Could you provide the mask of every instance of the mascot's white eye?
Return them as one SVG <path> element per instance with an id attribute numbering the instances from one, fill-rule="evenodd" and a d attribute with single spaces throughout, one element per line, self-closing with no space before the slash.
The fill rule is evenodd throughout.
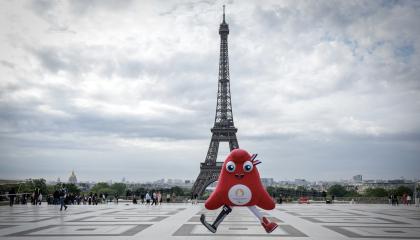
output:
<path id="1" fill-rule="evenodd" d="M 230 161 L 229 162 L 228 161 L 226 165 L 226 169 L 228 172 L 232 172 L 235 171 L 236 166 L 234 162 Z"/>
<path id="2" fill-rule="evenodd" d="M 253 165 L 250 161 L 246 161 L 243 166 L 243 168 L 245 172 L 249 172 L 252 171 L 253 167 Z"/>

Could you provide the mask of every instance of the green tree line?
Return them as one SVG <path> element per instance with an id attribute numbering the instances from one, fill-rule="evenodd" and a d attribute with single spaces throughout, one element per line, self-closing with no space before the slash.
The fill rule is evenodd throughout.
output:
<path id="1" fill-rule="evenodd" d="M 363 193 L 359 193 L 353 189 L 348 190 L 346 187 L 338 184 L 329 187 L 326 192 L 319 191 L 312 189 L 308 189 L 304 187 L 300 186 L 296 188 L 268 187 L 267 188 L 268 193 L 272 196 L 277 197 L 283 196 L 286 197 L 288 196 L 293 197 L 299 197 L 303 196 L 314 197 L 332 196 L 339 197 L 387 197 L 391 195 L 401 196 L 405 193 L 410 195 L 414 192 L 409 188 L 404 186 L 400 186 L 396 188 L 391 189 L 377 188 L 370 188 L 366 189 Z"/>

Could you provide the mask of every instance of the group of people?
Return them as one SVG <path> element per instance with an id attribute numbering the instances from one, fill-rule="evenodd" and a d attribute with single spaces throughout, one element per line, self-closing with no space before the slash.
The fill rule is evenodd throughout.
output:
<path id="1" fill-rule="evenodd" d="M 397 195 L 393 194 L 391 194 L 388 198 L 389 204 L 394 206 L 398 206 L 400 203 L 407 206 L 412 204 L 412 197 L 410 194 L 404 193 L 402 197 L 399 199 Z M 413 195 L 415 195 L 414 197 L 416 198 L 415 203 L 416 203 L 416 207 L 419 207 L 420 197 L 420 191 L 418 191 Z M 399 201 L 400 200 L 402 201 Z"/>
<path id="2" fill-rule="evenodd" d="M 141 204 L 152 205 L 161 205 L 163 201 L 163 197 L 160 191 L 155 192 L 157 191 L 149 192 L 149 191 L 145 193 L 147 194 L 140 194 L 139 199 L 137 199 L 137 196 L 133 195 L 133 204 L 137 204 L 139 200 Z M 174 200 L 176 197 L 175 193 L 172 194 L 168 193 L 166 195 L 166 202 L 168 203 Z"/>
<path id="3" fill-rule="evenodd" d="M 402 203 L 405 205 L 410 205 L 412 204 L 411 200 L 411 196 L 409 194 L 405 193 L 404 193 L 402 197 Z"/>
<path id="4" fill-rule="evenodd" d="M 35 189 L 32 193 L 32 194 L 25 193 L 23 194 L 17 194 L 15 188 L 12 188 L 8 193 L 9 201 L 9 205 L 12 206 L 14 205 L 15 201 L 19 201 L 21 204 L 25 204 L 25 206 L 28 202 L 28 200 L 30 201 L 32 205 L 41 205 L 43 200 L 43 196 L 39 188 L 35 188 Z"/>
<path id="5" fill-rule="evenodd" d="M 78 195 L 70 193 L 66 194 L 65 202 L 68 204 L 75 205 L 82 205 L 80 204 L 87 205 L 85 204 L 92 205 L 97 205 L 101 200 L 98 195 L 98 194 L 94 193 L 90 193 L 87 195 L 82 194 L 82 195 L 78 194 Z M 48 196 L 46 200 L 48 204 L 55 205 L 61 204 L 60 203 L 60 197 L 61 193 L 60 190 L 56 190 L 53 194 Z"/>

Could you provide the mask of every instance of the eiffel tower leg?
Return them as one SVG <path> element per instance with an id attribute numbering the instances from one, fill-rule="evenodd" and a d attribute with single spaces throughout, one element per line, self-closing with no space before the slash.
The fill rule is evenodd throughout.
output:
<path id="1" fill-rule="evenodd" d="M 220 212 L 213 224 L 209 224 L 205 219 L 205 215 L 203 214 L 201 215 L 200 220 L 203 225 L 210 231 L 213 233 L 214 233 L 217 231 L 217 227 L 232 210 L 229 206 L 225 205 L 224 205 L 222 209 L 222 212 Z"/>
<path id="2" fill-rule="evenodd" d="M 194 184 L 192 190 L 192 196 L 196 196 L 194 195 L 200 196 L 202 195 L 204 191 L 206 186 L 205 187 L 208 178 L 206 173 L 202 171 L 201 171 Z"/>
<path id="3" fill-rule="evenodd" d="M 201 166 L 199 175 L 196 180 L 193 186 L 192 191 L 192 196 L 196 195 L 201 196 L 204 192 L 205 188 L 206 188 L 208 183 L 214 178 L 214 174 L 218 175 L 220 173 L 214 173 L 214 171 L 208 169 L 206 170 L 203 169 L 203 166 Z M 219 141 L 216 139 L 214 135 L 213 135 L 211 140 L 210 143 L 209 147 L 204 163 L 206 165 L 212 166 L 215 165 L 217 157 L 219 145 Z"/>
<path id="4" fill-rule="evenodd" d="M 236 135 L 231 139 L 230 138 L 229 143 L 230 151 L 231 151 L 235 149 L 238 149 L 239 147 L 238 142 L 236 136 Z"/>

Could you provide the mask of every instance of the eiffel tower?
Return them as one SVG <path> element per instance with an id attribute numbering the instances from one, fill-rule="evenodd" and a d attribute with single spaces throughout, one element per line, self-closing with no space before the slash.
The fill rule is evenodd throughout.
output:
<path id="1" fill-rule="evenodd" d="M 220 45 L 219 71 L 218 82 L 218 88 L 216 112 L 215 120 L 213 128 L 211 128 L 212 135 L 208 151 L 204 162 L 200 163 L 200 172 L 192 188 L 192 196 L 201 196 L 204 192 L 207 186 L 213 182 L 217 181 L 223 162 L 216 162 L 217 158 L 220 142 L 229 142 L 230 151 L 239 147 L 236 135 L 237 129 L 234 125 L 231 100 L 230 87 L 228 53 L 228 41 L 229 27 L 225 20 L 225 6 L 223 6 L 223 20 L 219 28 L 219 32 L 221 40 Z"/>

